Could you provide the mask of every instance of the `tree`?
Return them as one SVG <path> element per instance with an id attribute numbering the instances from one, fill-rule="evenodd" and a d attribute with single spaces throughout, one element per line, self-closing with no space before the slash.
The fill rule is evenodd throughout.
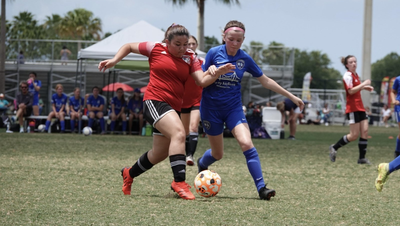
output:
<path id="1" fill-rule="evenodd" d="M 220 45 L 220 43 L 216 37 L 212 36 L 213 37 L 205 36 L 205 44 L 204 51 L 207 52 L 208 52 L 209 49 L 215 46 Z"/>
<path id="2" fill-rule="evenodd" d="M 251 41 L 250 44 L 250 46 L 244 45 L 244 46 L 243 50 L 247 52 L 253 59 L 258 65 L 262 64 L 262 60 L 263 56 L 262 55 L 262 51 L 264 47 L 263 43 L 254 41 Z"/>
<path id="3" fill-rule="evenodd" d="M 263 50 L 262 53 L 263 63 L 270 65 L 286 65 L 288 61 L 290 54 L 290 49 L 286 48 L 284 44 L 274 41 L 272 41 L 268 46 L 268 48 Z"/>
<path id="4" fill-rule="evenodd" d="M 44 30 L 46 31 L 46 38 L 49 39 L 60 39 L 60 34 L 61 22 L 63 19 L 60 15 L 56 14 L 52 14 L 51 16 L 46 16 L 46 19 L 43 25 L 42 25 Z"/>
<path id="5" fill-rule="evenodd" d="M 329 67 L 331 62 L 327 54 L 323 53 L 320 51 L 314 51 L 308 52 L 295 49 L 295 60 L 294 77 L 294 81 L 292 87 L 298 88 L 302 88 L 303 78 L 307 72 L 311 72 L 312 78 L 310 88 L 325 89 L 336 89 L 342 87 L 342 83 L 338 83 L 338 81 L 341 81 L 341 76 L 340 72 L 335 69 Z"/>
<path id="6" fill-rule="evenodd" d="M 68 12 L 67 13 L 60 23 L 60 33 L 61 37 L 70 39 L 83 40 L 100 40 L 101 38 L 102 26 L 100 18 L 94 17 L 92 12 L 82 8 L 78 8 Z M 81 44 L 79 41 L 78 46 L 78 52 L 81 48 Z"/>
<path id="7" fill-rule="evenodd" d="M 204 41 L 204 17 L 205 1 L 207 0 L 191 0 L 195 2 L 196 2 L 198 9 L 198 16 L 197 37 L 199 44 L 198 49 L 202 50 L 203 51 L 205 50 Z M 239 5 L 240 7 L 240 3 L 239 0 L 215 0 L 229 6 L 235 4 Z M 187 3 L 190 0 L 167 0 L 173 3 L 173 5 L 179 5 L 181 6 Z"/>
<path id="8" fill-rule="evenodd" d="M 372 66 L 371 75 L 371 79 L 374 81 L 382 81 L 383 78 L 387 76 L 392 77 L 399 76 L 400 74 L 400 57 L 397 53 L 393 52 L 391 52 L 383 58 L 377 61 L 370 66 Z"/>

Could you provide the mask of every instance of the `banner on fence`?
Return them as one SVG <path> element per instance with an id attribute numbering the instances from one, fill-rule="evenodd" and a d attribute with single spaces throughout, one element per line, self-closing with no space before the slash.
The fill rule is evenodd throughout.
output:
<path id="1" fill-rule="evenodd" d="M 309 101 L 311 101 L 310 88 L 310 84 L 312 79 L 311 74 L 311 72 L 308 72 L 304 77 L 303 81 L 302 96 L 302 100 Z"/>

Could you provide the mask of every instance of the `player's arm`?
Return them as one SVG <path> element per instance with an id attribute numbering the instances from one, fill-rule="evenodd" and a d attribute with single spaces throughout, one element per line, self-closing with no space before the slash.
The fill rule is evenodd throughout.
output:
<path id="1" fill-rule="evenodd" d="M 103 111 L 104 105 L 105 104 L 101 104 L 97 109 L 99 111 Z"/>
<path id="2" fill-rule="evenodd" d="M 349 89 L 348 88 L 348 92 L 351 96 L 352 95 L 364 89 L 370 91 L 374 90 L 373 89 L 373 88 L 371 85 L 370 87 L 371 81 L 368 79 L 366 80 L 362 83 L 356 86 Z"/>
<path id="3" fill-rule="evenodd" d="M 141 54 L 139 50 L 139 44 L 138 42 L 136 43 L 128 43 L 122 46 L 118 51 L 115 56 L 111 59 L 105 60 L 100 62 L 98 66 L 98 68 L 99 70 L 104 72 L 105 70 L 113 67 L 114 66 L 126 56 L 130 53 L 132 53 Z"/>
<path id="4" fill-rule="evenodd" d="M 269 89 L 284 96 L 288 98 L 297 105 L 300 109 L 300 111 L 302 111 L 304 107 L 304 105 L 303 101 L 299 98 L 295 96 L 282 87 L 273 80 L 268 77 L 264 74 L 263 75 L 257 78 L 264 88 Z"/>
<path id="5" fill-rule="evenodd" d="M 215 67 L 211 67 L 206 70 L 208 71 L 203 72 L 202 70 L 198 70 L 192 73 L 191 75 L 195 81 L 197 85 L 201 86 L 202 87 L 206 87 L 210 85 L 216 81 L 221 75 L 232 72 L 236 68 L 235 65 L 231 64 L 232 63 L 228 63 L 220 67 L 215 70 L 214 71 Z"/>

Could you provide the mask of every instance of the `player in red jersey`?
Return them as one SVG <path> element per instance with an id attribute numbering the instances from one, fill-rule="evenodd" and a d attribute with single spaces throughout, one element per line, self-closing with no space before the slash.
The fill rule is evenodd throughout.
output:
<path id="1" fill-rule="evenodd" d="M 149 58 L 150 72 L 150 79 L 144 97 L 144 116 L 147 122 L 151 123 L 155 129 L 153 135 L 153 145 L 152 149 L 142 155 L 132 167 L 126 167 L 121 170 L 123 181 L 123 185 L 122 190 L 125 195 L 130 195 L 133 178 L 137 177 L 158 163 L 169 157 L 170 162 L 174 177 L 171 187 L 181 198 L 190 200 L 195 199 L 194 195 L 189 190 L 190 186 L 186 182 L 185 130 L 179 116 L 179 112 L 181 108 L 184 91 L 184 85 L 190 75 L 195 79 L 196 83 L 204 87 L 213 83 L 220 75 L 231 72 L 235 67 L 231 63 L 203 72 L 201 68 L 201 65 L 194 52 L 188 49 L 189 32 L 184 26 L 173 24 L 166 30 L 164 43 L 153 43 L 149 42 L 133 43 L 129 43 L 122 46 L 113 59 L 106 60 L 99 63 L 98 70 L 103 71 L 112 67 L 130 53 L 142 54 Z"/>
<path id="2" fill-rule="evenodd" d="M 182 106 L 181 109 L 181 120 L 185 129 L 186 135 L 186 140 L 185 144 L 186 150 L 186 161 L 187 165 L 192 166 L 194 165 L 194 154 L 196 150 L 198 139 L 198 130 L 200 119 L 200 110 L 199 112 L 202 91 L 202 87 L 197 85 L 195 82 L 195 80 L 189 77 L 185 84 L 185 88 Z M 197 39 L 191 35 L 188 44 L 189 48 L 195 52 L 198 46 Z M 204 62 L 204 58 L 198 57 L 201 64 Z"/>
<path id="3" fill-rule="evenodd" d="M 348 71 L 343 75 L 343 79 L 344 87 L 346 91 L 346 117 L 349 121 L 350 127 L 350 133 L 344 136 L 335 144 L 330 146 L 329 151 L 329 156 L 331 161 L 335 162 L 336 158 L 337 150 L 341 147 L 355 140 L 360 136 L 358 145 L 359 149 L 359 155 L 358 164 L 370 164 L 369 160 L 365 157 L 367 149 L 368 123 L 368 116 L 365 111 L 363 103 L 361 97 L 361 90 L 373 91 L 373 87 L 369 84 L 372 82 L 368 79 L 361 83 L 360 78 L 356 72 L 357 64 L 357 60 L 353 55 L 349 55 L 343 58 L 342 57 L 342 62 Z"/>

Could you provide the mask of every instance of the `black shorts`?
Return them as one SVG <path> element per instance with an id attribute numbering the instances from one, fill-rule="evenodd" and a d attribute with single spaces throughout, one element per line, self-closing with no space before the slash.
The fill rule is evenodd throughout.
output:
<path id="1" fill-rule="evenodd" d="M 167 114 L 173 111 L 175 111 L 168 103 L 154 100 L 145 100 L 144 102 L 143 109 L 143 113 L 145 120 L 153 126 L 153 133 L 155 134 L 162 135 L 162 133 L 158 131 L 155 127 L 155 124 L 163 117 Z M 180 113 L 176 111 L 179 115 Z"/>
<path id="2" fill-rule="evenodd" d="M 187 113 L 185 114 L 191 113 L 191 111 L 195 110 L 199 110 L 200 108 L 200 106 L 193 106 L 189 108 L 183 108 L 181 109 L 181 113 Z"/>
<path id="3" fill-rule="evenodd" d="M 26 112 L 22 115 L 25 117 L 31 116 L 32 114 L 32 109 L 34 108 L 30 107 L 27 107 L 25 108 Z"/>
<path id="4" fill-rule="evenodd" d="M 349 124 L 353 124 L 358 123 L 364 120 L 368 120 L 368 116 L 365 111 L 359 111 L 355 112 L 351 112 L 346 114 L 346 119 L 349 120 Z"/>

